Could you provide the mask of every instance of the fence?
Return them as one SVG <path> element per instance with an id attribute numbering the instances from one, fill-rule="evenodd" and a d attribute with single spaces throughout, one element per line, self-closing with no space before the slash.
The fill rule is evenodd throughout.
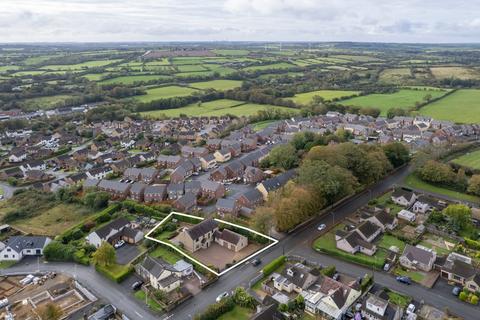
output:
<path id="1" fill-rule="evenodd" d="M 94 302 L 98 300 L 96 296 L 94 295 L 88 290 L 84 287 L 77 281 L 75 281 L 75 288 L 79 290 L 83 295 L 91 301 Z"/>
<path id="2" fill-rule="evenodd" d="M 427 232 L 428 232 L 435 235 L 443 237 L 451 238 L 461 243 L 464 243 L 465 241 L 463 238 L 447 232 L 440 230 L 433 225 L 427 225 L 426 228 Z"/>

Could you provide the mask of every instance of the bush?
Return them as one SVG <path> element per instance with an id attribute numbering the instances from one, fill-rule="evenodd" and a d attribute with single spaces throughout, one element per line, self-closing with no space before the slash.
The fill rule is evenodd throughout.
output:
<path id="1" fill-rule="evenodd" d="M 233 298 L 229 297 L 231 298 L 226 298 L 217 303 L 215 303 L 207 307 L 207 309 L 201 314 L 199 314 L 195 315 L 194 319 L 197 320 L 214 320 L 218 318 L 222 315 L 234 309 L 235 305 Z"/>
<path id="2" fill-rule="evenodd" d="M 64 244 L 60 242 L 56 241 L 52 241 L 45 247 L 43 252 L 44 256 L 47 261 L 73 261 L 76 249 L 73 245 L 68 244 Z"/>
<path id="3" fill-rule="evenodd" d="M 321 274 L 327 276 L 327 277 L 331 277 L 335 274 L 336 270 L 335 264 L 331 266 L 327 267 L 321 270 Z"/>
<path id="4" fill-rule="evenodd" d="M 85 222 L 82 227 L 81 230 L 86 233 L 87 232 L 88 232 L 93 228 L 95 227 L 96 223 L 93 221 L 87 221 L 89 222 Z"/>
<path id="5" fill-rule="evenodd" d="M 477 250 L 480 250 L 480 241 L 473 240 L 468 238 L 464 238 L 465 242 L 465 243 L 469 248 Z"/>
<path id="6" fill-rule="evenodd" d="M 383 259 L 374 259 L 374 260 L 369 257 L 365 257 L 358 255 L 353 255 L 346 252 L 343 252 L 338 250 L 325 248 L 320 248 L 319 250 L 330 255 L 337 256 L 350 261 L 363 265 L 371 267 L 374 267 L 378 269 L 382 269 L 384 264 L 385 264 L 385 260 Z"/>
<path id="7" fill-rule="evenodd" d="M 461 301 L 466 301 L 468 297 L 468 294 L 463 291 L 461 293 L 460 291 L 459 298 Z"/>
<path id="8" fill-rule="evenodd" d="M 369 275 L 365 275 L 365 276 L 362 280 L 360 285 L 362 292 L 365 292 L 369 287 L 369 286 L 373 284 L 373 275 L 367 274 Z"/>
<path id="9" fill-rule="evenodd" d="M 111 215 L 107 213 L 103 213 L 96 218 L 96 222 L 101 223 L 103 223 L 109 221 L 111 219 Z"/>
<path id="10" fill-rule="evenodd" d="M 286 257 L 285 256 L 281 256 L 275 259 L 264 267 L 262 271 L 263 275 L 266 276 L 270 275 L 272 273 L 278 268 L 285 263 L 286 259 Z"/>
<path id="11" fill-rule="evenodd" d="M 144 215 L 154 217 L 158 216 L 165 217 L 165 213 L 169 213 L 171 208 L 169 209 L 168 210 L 169 206 L 156 206 L 155 208 L 140 204 L 134 201 L 128 200 L 126 200 L 122 202 L 122 207 L 127 210 L 131 213 L 140 213 Z M 159 209 L 156 208 L 161 208 Z"/>
<path id="12" fill-rule="evenodd" d="M 470 298 L 470 303 L 474 305 L 477 305 L 479 301 L 479 297 L 476 295 L 472 294 Z"/>
<path id="13" fill-rule="evenodd" d="M 256 300 L 250 295 L 247 292 L 244 288 L 240 287 L 237 287 L 235 291 L 233 297 L 235 304 L 239 305 L 239 306 L 251 309 L 255 308 L 256 304 Z"/>
<path id="14" fill-rule="evenodd" d="M 117 283 L 120 283 L 128 277 L 133 271 L 133 267 L 129 265 L 130 266 L 119 266 L 112 268 L 112 266 L 110 266 L 104 267 L 96 263 L 95 267 L 96 271 L 100 273 L 109 279 Z"/>

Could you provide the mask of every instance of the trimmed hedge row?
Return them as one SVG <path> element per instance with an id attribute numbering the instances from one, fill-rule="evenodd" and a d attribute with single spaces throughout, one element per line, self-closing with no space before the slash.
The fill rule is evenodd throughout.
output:
<path id="1" fill-rule="evenodd" d="M 206 310 L 201 314 L 199 314 L 195 315 L 194 319 L 197 320 L 213 320 L 217 319 L 224 314 L 234 309 L 235 307 L 235 302 L 234 302 L 232 297 L 227 297 L 229 298 L 222 299 L 221 301 L 208 306 Z"/>
<path id="2" fill-rule="evenodd" d="M 283 255 L 275 259 L 265 266 L 262 270 L 263 275 L 266 276 L 270 275 L 272 273 L 278 268 L 285 263 L 286 259 L 286 256 Z"/>
<path id="3" fill-rule="evenodd" d="M 365 266 L 374 267 L 378 269 L 382 269 L 385 262 L 385 260 L 383 259 L 377 259 L 373 260 L 373 261 L 368 258 L 363 257 L 358 255 L 353 255 L 345 252 L 345 253 L 341 252 L 337 250 L 332 250 L 324 248 L 320 248 L 316 249 L 327 254 L 340 257 L 346 260 L 348 260 Z"/>
<path id="4" fill-rule="evenodd" d="M 109 279 L 117 283 L 121 283 L 124 280 L 133 272 L 134 268 L 130 265 L 119 273 L 114 273 L 106 267 L 103 267 L 97 264 L 96 266 L 95 264 L 95 270 Z"/>
<path id="5" fill-rule="evenodd" d="M 166 205 L 160 206 L 151 207 L 146 205 L 143 205 L 131 200 L 124 200 L 121 204 L 123 208 L 128 210 L 129 212 L 134 213 L 140 213 L 147 216 L 154 217 L 166 217 L 169 212 L 170 214 L 171 208 L 172 207 Z"/>

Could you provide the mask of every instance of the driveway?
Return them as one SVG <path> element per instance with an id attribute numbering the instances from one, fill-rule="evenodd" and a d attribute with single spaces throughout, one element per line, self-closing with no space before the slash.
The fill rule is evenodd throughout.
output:
<path id="1" fill-rule="evenodd" d="M 131 261 L 141 253 L 138 247 L 138 246 L 126 243 L 121 247 L 117 249 L 116 250 L 116 262 L 123 265 L 127 264 Z"/>

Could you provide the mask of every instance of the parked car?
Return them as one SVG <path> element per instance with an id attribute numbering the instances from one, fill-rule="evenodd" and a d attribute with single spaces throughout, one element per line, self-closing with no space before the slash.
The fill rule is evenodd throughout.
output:
<path id="1" fill-rule="evenodd" d="M 383 266 L 383 270 L 388 272 L 390 268 L 390 264 L 389 263 L 385 263 L 384 268 Z"/>
<path id="2" fill-rule="evenodd" d="M 217 295 L 216 302 L 219 302 L 224 299 L 228 297 L 229 295 L 229 293 L 228 292 L 225 292 L 221 293 L 218 297 Z"/>
<path id="3" fill-rule="evenodd" d="M 409 314 L 411 314 L 415 312 L 415 305 L 413 304 L 409 304 L 407 308 L 406 312 L 407 316 Z"/>
<path id="4" fill-rule="evenodd" d="M 397 275 L 396 280 L 399 282 L 409 285 L 411 284 L 411 279 L 409 277 L 405 276 L 398 276 Z"/>
<path id="5" fill-rule="evenodd" d="M 139 290 L 143 284 L 145 282 L 141 281 L 137 281 L 135 282 L 131 285 L 131 289 L 135 291 Z"/>
<path id="6" fill-rule="evenodd" d="M 256 258 L 251 261 L 253 262 L 251 262 L 253 266 L 257 266 L 261 264 L 261 260 L 257 258 Z"/>
<path id="7" fill-rule="evenodd" d="M 121 247 L 125 244 L 125 241 L 123 240 L 121 240 L 117 242 L 114 244 L 115 249 L 116 248 L 117 249 Z"/>
<path id="8" fill-rule="evenodd" d="M 456 286 L 452 289 L 452 293 L 454 296 L 458 296 L 461 291 L 461 288 L 457 286 Z"/>
<path id="9" fill-rule="evenodd" d="M 317 229 L 319 231 L 321 231 L 325 229 L 326 227 L 326 225 L 324 224 L 320 224 Z"/>

